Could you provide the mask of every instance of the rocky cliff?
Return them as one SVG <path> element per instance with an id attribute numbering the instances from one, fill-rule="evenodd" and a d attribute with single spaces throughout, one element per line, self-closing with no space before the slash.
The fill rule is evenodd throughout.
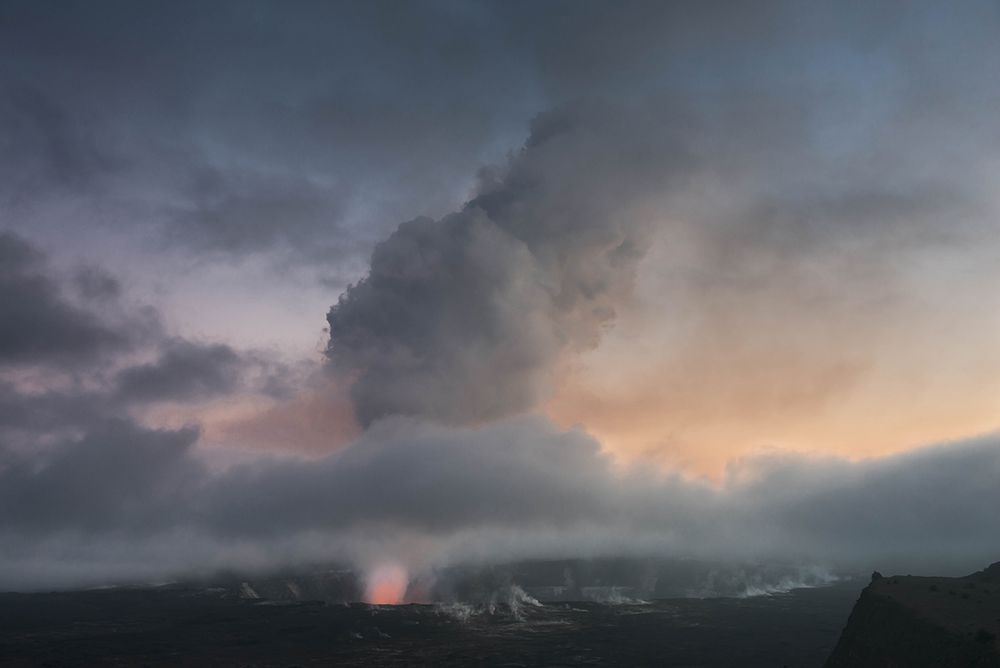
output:
<path id="1" fill-rule="evenodd" d="M 905 668 L 950 668 L 955 667 L 1000 668 L 1000 561 L 986 569 L 960 578 L 899 576 L 883 577 L 876 573 L 857 601 L 838 643 L 826 664 L 826 668 Z"/>

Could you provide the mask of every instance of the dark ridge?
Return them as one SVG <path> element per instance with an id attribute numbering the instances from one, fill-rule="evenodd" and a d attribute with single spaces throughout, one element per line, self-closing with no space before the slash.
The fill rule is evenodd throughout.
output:
<path id="1" fill-rule="evenodd" d="M 955 667 L 1000 668 L 1000 561 L 981 571 L 959 578 L 900 576 L 883 577 L 876 571 L 855 605 L 836 647 L 826 663 L 827 668 L 851 667 L 855 668 L 901 666 L 916 668 L 950 668 Z"/>

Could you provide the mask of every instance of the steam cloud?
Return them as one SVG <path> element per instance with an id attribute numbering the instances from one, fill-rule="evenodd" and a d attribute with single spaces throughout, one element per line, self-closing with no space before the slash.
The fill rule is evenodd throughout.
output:
<path id="1" fill-rule="evenodd" d="M 544 398 L 563 355 L 595 347 L 603 326 L 614 318 L 616 304 L 626 297 L 638 262 L 647 247 L 652 199 L 668 193 L 685 163 L 684 145 L 669 132 L 653 142 L 624 123 L 625 118 L 598 109 L 548 112 L 535 120 L 527 144 L 500 175 L 487 175 L 476 196 L 460 211 L 438 220 L 419 218 L 403 224 L 374 250 L 369 276 L 347 290 L 328 315 L 331 336 L 328 354 L 337 369 L 354 382 L 352 390 L 359 420 L 365 425 L 388 415 L 419 415 L 459 425 L 492 419 L 531 408 Z"/>
<path id="2" fill-rule="evenodd" d="M 1000 461 L 1000 445 L 995 438 L 932 447 L 868 463 L 790 454 L 750 458 L 732 466 L 722 486 L 670 475 L 616 470 L 597 442 L 582 432 L 565 432 L 538 417 L 521 417 L 477 428 L 438 426 L 408 417 L 382 421 L 344 451 L 317 462 L 258 462 L 212 473 L 192 448 L 198 432 L 149 430 L 121 422 L 95 427 L 86 437 L 55 443 L 45 459 L 8 457 L 0 477 L 3 586 L 19 588 L 122 579 L 146 579 L 219 569 L 256 569 L 340 559 L 367 566 L 398 562 L 414 574 L 451 563 L 512 560 L 519 558 L 664 555 L 711 558 L 820 562 L 864 569 L 875 563 L 915 569 L 928 564 L 960 570 L 971 567 L 997 547 Z"/>

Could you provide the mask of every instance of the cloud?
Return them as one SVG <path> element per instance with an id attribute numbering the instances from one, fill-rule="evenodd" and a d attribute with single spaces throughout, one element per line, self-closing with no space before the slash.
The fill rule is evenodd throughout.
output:
<path id="1" fill-rule="evenodd" d="M 4 190 L 14 204 L 27 197 L 37 197 L 47 188 L 81 191 L 113 168 L 113 161 L 88 132 L 86 128 L 64 105 L 34 85 L 19 81 L 6 82 L 0 79 L 0 127 L 2 131 L 3 148 L 0 170 L 5 182 Z"/>
<path id="2" fill-rule="evenodd" d="M 4 315 L 0 323 L 0 364 L 69 362 L 73 363 L 87 361 L 104 352 L 127 348 L 133 339 L 133 332 L 121 331 L 109 326 L 93 313 L 75 306 L 65 298 L 59 286 L 47 275 L 44 256 L 20 237 L 5 231 L 0 233 L 0 301 Z"/>
<path id="3" fill-rule="evenodd" d="M 182 340 L 173 340 L 163 345 L 158 359 L 153 363 L 131 366 L 122 370 L 116 377 L 116 393 L 124 401 L 195 400 L 218 394 L 230 393 L 237 387 L 243 368 L 243 361 L 238 353 L 230 347 L 222 344 L 202 345 Z"/>
<path id="4" fill-rule="evenodd" d="M 926 331 L 946 296 L 930 304 L 928 283 L 948 284 L 947 292 L 976 295 L 978 282 L 995 274 L 988 256 L 997 204 L 975 175 L 991 174 L 991 152 L 974 147 L 949 115 L 912 107 L 907 93 L 855 75 L 856 64 L 835 58 L 836 38 L 790 8 L 777 23 L 805 21 L 799 29 L 822 37 L 814 47 L 782 39 L 775 52 L 805 50 L 830 69 L 822 76 L 807 63 L 797 79 L 785 80 L 755 33 L 747 58 L 770 64 L 733 82 L 707 80 L 701 89 L 638 86 L 614 102 L 574 101 L 538 116 L 524 145 L 504 167 L 483 170 L 478 187 L 464 208 L 443 217 L 410 220 L 374 249 L 368 275 L 347 291 L 329 313 L 331 360 L 353 383 L 361 424 L 392 414 L 423 415 L 455 424 L 472 423 L 538 407 L 569 385 L 561 374 L 610 336 L 623 311 L 645 309 L 630 321 L 652 323 L 635 338 L 658 336 L 674 322 L 684 334 L 656 350 L 650 364 L 671 382 L 702 384 L 699 370 L 729 383 L 726 368 L 747 369 L 746 378 L 765 376 L 787 356 L 803 360 L 806 378 L 792 378 L 773 395 L 800 397 L 812 411 L 866 383 L 885 356 L 884 343 L 908 330 Z M 904 44 L 923 38 L 924 17 L 905 24 L 875 60 L 887 68 L 899 66 Z M 939 139 L 956 148 L 957 165 L 933 159 Z M 906 69 L 906 80 L 940 83 L 935 73 Z M 972 333 L 953 339 L 955 350 L 979 345 Z M 980 120 L 983 106 L 960 104 L 961 113 Z M 638 279 L 647 297 L 638 306 L 630 299 Z M 736 27 L 728 18 L 712 25 L 724 33 Z M 711 387 L 701 395 L 709 401 L 727 388 Z M 976 264 L 974 270 L 957 268 L 959 255 Z M 842 18 L 849 25 L 860 19 L 849 13 Z M 657 14 L 641 4 L 635 12 Z M 573 413 L 567 423 L 586 419 Z M 851 100 L 878 100 L 862 106 Z"/>
<path id="5" fill-rule="evenodd" d="M 82 299 L 101 302 L 118 299 L 122 293 L 122 287 L 117 278 L 103 268 L 95 266 L 84 266 L 77 271 L 74 280 L 76 289 Z"/>
<path id="6" fill-rule="evenodd" d="M 421 569 L 472 560 L 492 562 L 535 557 L 660 556 L 817 563 L 852 568 L 923 563 L 962 569 L 995 555 L 1000 526 L 993 510 L 1000 497 L 994 481 L 1000 470 L 1000 443 L 993 437 L 930 447 L 890 458 L 859 461 L 790 454 L 750 457 L 734 465 L 722 485 L 676 476 L 616 468 L 597 442 L 581 431 L 562 431 L 540 417 L 520 417 L 477 428 L 454 428 L 403 418 L 380 422 L 345 450 L 316 462 L 263 460 L 212 473 L 205 466 L 193 444 L 194 430 L 156 431 L 121 422 L 102 425 L 76 441 L 59 444 L 45 459 L 7 462 L 0 474 L 4 499 L 0 531 L 5 538 L 7 587 L 16 583 L 15 558 L 58 537 L 69 554 L 89 554 L 91 577 L 115 578 L 112 565 L 183 535 L 185 548 L 164 549 L 146 568 L 161 575 L 200 572 L 228 558 L 230 568 L 275 566 L 332 559 L 354 559 L 361 568 L 377 556 Z M 110 552 L 92 547 L 106 541 Z"/>
<path id="7" fill-rule="evenodd" d="M 439 218 L 467 196 L 479 165 L 497 160 L 519 140 L 525 123 L 541 109 L 570 107 L 584 96 L 625 102 L 666 96 L 695 105 L 697 115 L 718 120 L 720 161 L 829 184 L 821 164 L 835 158 L 891 181 L 904 163 L 899 152 L 913 145 L 927 168 L 942 149 L 959 164 L 976 155 L 989 155 L 989 101 L 997 94 L 992 72 L 1000 54 L 989 30 L 996 8 L 973 2 L 945 16 L 931 3 L 855 8 L 832 3 L 807 9 L 786 1 L 748 9 L 717 2 L 694 9 L 683 3 L 633 1 L 610 7 L 598 2 L 472 3 L 461 11 L 435 5 L 405 10 L 376 1 L 362 7 L 257 3 L 251 12 L 240 2 L 178 3 L 141 12 L 125 3 L 68 7 L 58 14 L 27 2 L 6 7 L 0 35 L 9 153 L 0 168 L 10 175 L 0 187 L 13 193 L 30 174 L 32 202 L 47 214 L 70 182 L 82 188 L 77 217 L 40 215 L 16 224 L 92 235 L 94 217 L 116 228 L 165 239 L 190 254 L 288 254 L 303 262 L 321 264 L 336 255 L 358 259 L 397 222 L 421 214 Z M 808 132 L 763 154 L 746 152 L 734 136 L 780 139 L 782 129 L 796 130 L 796 119 Z M 782 154 L 796 147 L 805 162 L 792 165 Z M 225 24 L 224 37 L 211 27 Z"/>
<path id="8" fill-rule="evenodd" d="M 0 240 L 0 451 L 13 445 L 30 451 L 32 439 L 44 442 L 86 432 L 110 420 L 131 420 L 135 414 L 163 402 L 189 405 L 219 398 L 257 396 L 278 399 L 288 397 L 295 371 L 271 354 L 259 351 L 243 351 L 224 344 L 204 343 L 170 334 L 157 310 L 128 300 L 116 278 L 104 271 L 89 266 L 64 275 L 48 265 L 45 256 L 25 238 L 3 231 Z"/>
<path id="9" fill-rule="evenodd" d="M 126 420 L 110 420 L 97 423 L 81 437 L 56 444 L 43 457 L 8 459 L 0 476 L 0 496 L 3 500 L 0 520 L 6 530 L 31 534 L 67 530 L 88 534 L 92 532 L 152 532 L 171 522 L 178 494 L 184 495 L 186 486 L 197 481 L 191 476 L 201 471 L 196 463 L 184 455 L 199 435 L 196 429 L 169 431 L 148 430 Z"/>
<path id="10" fill-rule="evenodd" d="M 325 188 L 303 177 L 204 167 L 186 190 L 191 200 L 168 213 L 171 222 L 166 234 L 174 241 L 194 248 L 237 254 L 273 250 L 283 245 L 303 252 L 310 250 L 327 258 L 348 249 L 336 242 L 339 221 L 344 214 L 338 203 L 344 197 L 333 188 Z"/>
<path id="11" fill-rule="evenodd" d="M 861 7 L 780 3 L 746 9 L 716 4 L 557 2 L 396 7 L 222 3 L 211 5 L 69 4 L 57 13 L 31 2 L 5 7 L 0 25 L 0 197 L 13 204 L 10 224 L 53 240 L 86 239 L 111 261 L 121 248 L 94 235 L 134 239 L 138 266 L 169 242 L 182 256 L 145 270 L 169 283 L 199 260 L 274 254 L 345 277 L 376 242 L 369 269 L 328 313 L 333 390 L 310 388 L 225 433 L 227 445 L 295 439 L 331 456 L 307 461 L 269 459 L 217 471 L 197 428 L 153 429 L 156 411 L 289 388 L 280 366 L 262 355 L 174 336 L 157 316 L 130 308 L 123 286 L 95 269 L 66 282 L 19 236 L 0 235 L 0 559 L 10 587 L 21 573 L 83 579 L 314 559 L 376 555 L 419 561 L 634 552 L 867 562 L 923 555 L 974 564 L 995 558 L 997 443 L 992 437 L 864 461 L 787 454 L 743 459 L 717 485 L 675 474 L 630 471 L 604 453 L 614 445 L 529 415 L 560 399 L 591 363 L 607 381 L 563 421 L 595 424 L 602 405 L 633 427 L 640 417 L 656 424 L 649 440 L 670 458 L 683 449 L 669 438 L 690 428 L 684 447 L 701 456 L 738 438 L 772 438 L 769 427 L 790 416 L 810 429 L 794 433 L 802 448 L 854 443 L 821 419 L 856 400 L 845 421 L 866 427 L 897 407 L 885 431 L 926 440 L 941 409 L 996 395 L 995 327 L 981 314 L 995 309 L 995 197 L 996 7 L 983 3 L 942 11 L 931 3 Z M 339 432 L 346 382 L 365 433 Z M 250 266 L 244 294 L 288 279 Z M 479 170 L 515 145 L 532 116 L 531 136 L 504 164 Z M 614 398 L 645 406 L 644 416 L 618 411 Z M 697 432 L 728 424 L 714 443 Z"/>
<path id="12" fill-rule="evenodd" d="M 347 388 L 323 369 L 312 368 L 308 373 L 284 384 L 285 393 L 270 392 L 279 400 L 270 405 L 256 408 L 231 418 L 217 421 L 206 431 L 206 438 L 214 443 L 237 444 L 241 448 L 272 450 L 278 447 L 284 451 L 316 456 L 324 455 L 342 448 L 355 440 L 361 431 L 355 419 L 353 406 Z"/>
<path id="13" fill-rule="evenodd" d="M 362 425 L 391 414 L 422 415 L 457 423 L 490 419 L 531 408 L 545 397 L 564 352 L 592 349 L 600 339 L 601 329 L 613 320 L 615 304 L 627 298 L 631 279 L 647 244 L 651 199 L 665 195 L 689 161 L 682 138 L 671 133 L 652 140 L 628 126 L 634 115 L 616 116 L 599 106 L 540 115 L 524 148 L 500 175 L 485 174 L 479 194 L 461 210 L 438 220 L 422 218 L 406 222 L 374 249 L 368 276 L 347 290 L 329 313 L 331 362 L 347 378 L 356 377 L 352 391 Z"/>
<path id="14" fill-rule="evenodd" d="M 204 573 L 220 567 L 257 569 L 341 559 L 360 567 L 390 559 L 418 570 L 462 562 L 586 556 L 683 556 L 713 559 L 805 561 L 864 568 L 917 561 L 961 569 L 991 558 L 998 548 L 1000 442 L 993 436 L 929 447 L 884 458 L 861 460 L 784 452 L 735 460 L 717 484 L 677 473 L 623 466 L 582 428 L 566 430 L 537 414 L 506 417 L 471 426 L 448 423 L 467 419 L 466 404 L 455 421 L 433 400 L 419 416 L 384 415 L 359 433 L 342 434 L 335 453 L 306 459 L 261 453 L 221 465 L 196 426 L 155 428 L 144 423 L 147 409 L 162 402 L 188 404 L 267 390 L 272 373 L 282 374 L 266 357 L 169 336 L 160 329 L 136 350 L 102 351 L 69 347 L 88 371 L 85 380 L 46 377 L 54 352 L 4 372 L 0 394 L 0 586 L 22 588 Z M 585 279 L 608 269 L 629 228 L 610 234 L 596 225 L 593 242 L 567 241 L 535 225 L 515 236 L 505 212 L 545 206 L 501 185 L 499 203 L 475 204 L 449 218 L 406 223 L 377 255 L 372 274 L 380 283 L 376 305 L 351 294 L 345 299 L 368 329 L 376 316 L 418 305 L 404 339 L 393 329 L 380 330 L 392 345 L 419 345 L 439 355 L 431 361 L 468 382 L 501 382 L 505 367 L 469 366 L 462 349 L 437 348 L 436 336 L 457 347 L 479 340 L 487 352 L 509 337 L 533 350 L 522 332 L 525 318 L 588 329 L 582 343 L 556 341 L 540 369 L 600 332 L 603 316 L 589 312 L 617 288 L 614 280 L 585 291 Z M 9 293 L 45 294 L 55 310 L 118 331 L 99 316 L 123 298 L 103 289 L 94 309 L 66 301 L 63 279 L 48 270 L 40 253 L 24 240 L 7 234 L 1 247 Z M 307 393 L 288 397 L 284 409 L 243 425 L 272 429 L 266 440 L 287 438 L 282 419 L 309 422 L 305 430 L 333 434 L 328 413 L 344 408 Z M 485 323 L 463 311 L 460 304 L 498 294 L 516 307 Z M 521 257 L 528 274 L 510 275 L 508 261 Z M 588 258 L 587 266 L 569 270 L 579 253 Z M 239 430 L 229 430 L 227 444 L 238 446 Z M 533 376 L 512 375 L 511 388 Z M 440 319 L 454 328 L 441 331 L 432 325 Z M 317 380 L 306 389 L 328 392 Z M 420 307 L 435 314 L 426 323 Z"/>
<path id="15" fill-rule="evenodd" d="M 236 262 L 248 254 L 319 265 L 335 254 L 362 258 L 387 227 L 415 211 L 440 214 L 465 194 L 481 161 L 500 156 L 536 106 L 520 93 L 497 96 L 498 88 L 511 92 L 530 75 L 493 29 L 491 8 L 470 6 L 460 13 L 435 5 L 411 11 L 385 5 L 328 7 L 306 3 L 291 11 L 272 3 L 221 2 L 208 8 L 184 2 L 139 13 L 125 2 L 96 7 L 74 5 L 58 12 L 22 3 L 5 7 L 0 34 L 0 116 L 5 150 L 0 160 L 0 195 L 19 200 L 32 219 L 17 222 L 20 229 L 71 230 L 82 237 L 93 238 L 92 219 L 99 219 L 119 234 L 132 233 L 156 249 L 164 242 L 186 254 Z M 67 198 L 76 206 L 74 217 L 54 217 Z M 210 26 L 229 25 L 226 37 Z"/>
<path id="16" fill-rule="evenodd" d="M 256 465 L 234 470 L 219 480 L 209 504 L 211 521 L 240 535 L 270 534 L 278 526 L 283 534 L 313 529 L 333 530 L 380 526 L 393 530 L 445 534 L 465 528 L 489 526 L 551 526 L 597 518 L 603 492 L 597 485 L 607 484 L 610 461 L 599 456 L 596 442 L 582 434 L 559 432 L 538 418 L 504 423 L 480 430 L 439 428 L 407 418 L 376 425 L 343 451 L 318 462 Z M 586 497 L 593 493 L 598 498 L 588 501 Z"/>

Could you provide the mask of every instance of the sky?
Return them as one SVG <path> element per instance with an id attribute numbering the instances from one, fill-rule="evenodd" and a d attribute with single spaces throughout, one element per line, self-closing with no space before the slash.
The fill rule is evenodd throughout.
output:
<path id="1" fill-rule="evenodd" d="M 971 571 L 1000 556 L 1000 277 L 1000 120 L 1000 7 L 994 2 L 521 2 L 71 2 L 0 0 L 0 589 L 25 589 L 167 579 L 224 568 L 263 569 L 341 559 L 367 572 L 416 573 L 462 561 L 619 555 L 792 560 L 865 568 L 926 563 Z"/>

